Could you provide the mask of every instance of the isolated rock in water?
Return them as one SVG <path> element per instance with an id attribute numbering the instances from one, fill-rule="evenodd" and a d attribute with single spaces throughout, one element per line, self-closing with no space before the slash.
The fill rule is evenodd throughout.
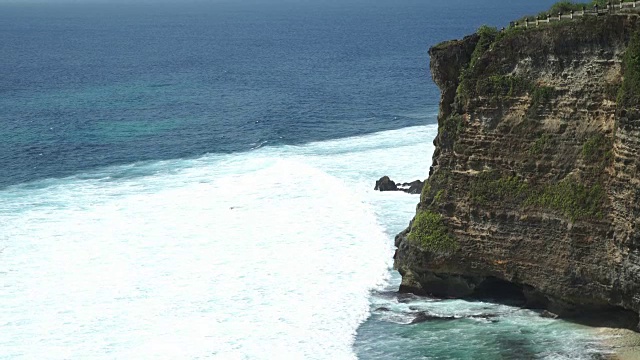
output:
<path id="1" fill-rule="evenodd" d="M 399 186 L 399 190 L 412 194 L 420 194 L 424 185 L 424 182 L 419 180 L 415 180 L 415 181 L 408 183 L 404 183 Z"/>
<path id="2" fill-rule="evenodd" d="M 439 320 L 441 321 L 454 320 L 458 319 L 454 316 L 440 316 L 431 314 L 427 312 L 421 312 L 417 314 L 417 315 L 411 322 L 411 324 L 415 324 L 424 322 L 429 321 Z"/>
<path id="3" fill-rule="evenodd" d="M 391 180 L 388 176 L 383 176 L 383 177 L 379 179 L 376 183 L 374 190 L 385 191 L 396 191 L 399 189 L 398 188 L 395 182 Z"/>
<path id="4" fill-rule="evenodd" d="M 540 316 L 544 318 L 550 318 L 555 319 L 559 316 L 553 313 L 548 311 L 549 310 L 545 310 L 540 313 Z"/>
<path id="5" fill-rule="evenodd" d="M 387 191 L 401 191 L 406 192 L 412 194 L 420 194 L 424 185 L 424 181 L 416 180 L 412 182 L 397 184 L 387 176 L 382 176 L 376 183 L 374 190 Z"/>

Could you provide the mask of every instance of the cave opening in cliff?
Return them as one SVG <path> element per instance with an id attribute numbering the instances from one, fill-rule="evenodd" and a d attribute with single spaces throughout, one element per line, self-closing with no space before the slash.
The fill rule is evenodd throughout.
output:
<path id="1" fill-rule="evenodd" d="M 522 304 L 526 303 L 526 299 L 523 290 L 522 286 L 514 283 L 493 277 L 488 277 L 480 283 L 473 292 L 472 297 L 478 299 L 489 299 L 500 302 L 506 302 L 516 304 Z"/>
<path id="2" fill-rule="evenodd" d="M 564 316 L 566 319 L 584 325 L 598 327 L 621 328 L 630 329 L 636 331 L 640 331 L 640 317 L 637 312 L 615 306 L 606 306 L 604 307 L 588 309 L 583 309 L 569 316 Z"/>

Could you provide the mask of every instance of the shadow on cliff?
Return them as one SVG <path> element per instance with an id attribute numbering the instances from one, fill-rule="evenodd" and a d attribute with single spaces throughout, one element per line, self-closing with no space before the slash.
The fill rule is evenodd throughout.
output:
<path id="1" fill-rule="evenodd" d="M 557 318 L 583 325 L 595 327 L 623 328 L 637 331 L 637 325 L 640 319 L 638 313 L 619 307 L 611 306 L 607 307 L 579 308 L 573 307 L 565 303 L 561 303 L 551 300 L 536 293 L 532 288 L 495 278 L 490 277 L 477 287 L 472 295 L 464 299 L 470 301 L 483 301 L 527 308 L 537 311 L 542 317 Z"/>

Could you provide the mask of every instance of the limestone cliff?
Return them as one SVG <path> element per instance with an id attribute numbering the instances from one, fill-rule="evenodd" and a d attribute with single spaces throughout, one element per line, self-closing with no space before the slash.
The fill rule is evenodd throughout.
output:
<path id="1" fill-rule="evenodd" d="M 584 18 L 531 29 L 514 29 L 498 32 L 486 28 L 461 40 L 445 42 L 430 49 L 432 76 L 442 93 L 438 119 L 439 127 L 429 178 L 422 193 L 416 216 L 408 228 L 396 238 L 395 266 L 403 276 L 401 291 L 448 297 L 462 297 L 504 290 L 519 292 L 531 307 L 547 308 L 562 315 L 573 315 L 584 311 L 624 309 L 636 322 L 640 304 L 640 117 L 638 107 L 640 88 L 634 81 L 640 81 L 640 22 L 634 14 Z"/>

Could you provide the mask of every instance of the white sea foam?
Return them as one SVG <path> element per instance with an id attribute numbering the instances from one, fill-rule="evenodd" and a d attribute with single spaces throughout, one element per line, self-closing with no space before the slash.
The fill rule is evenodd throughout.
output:
<path id="1" fill-rule="evenodd" d="M 372 192 L 373 182 L 383 174 L 404 182 L 426 177 L 436 126 L 423 126 L 301 146 L 267 147 L 243 154 L 211 155 L 196 159 L 163 161 L 107 168 L 69 178 L 9 188 L 0 192 L 0 284 L 0 358 L 196 358 L 251 359 L 270 358 L 355 359 L 352 347 L 355 330 L 369 313 L 369 291 L 384 284 L 392 256 L 392 234 L 407 222 L 418 198 L 412 195 Z"/>

